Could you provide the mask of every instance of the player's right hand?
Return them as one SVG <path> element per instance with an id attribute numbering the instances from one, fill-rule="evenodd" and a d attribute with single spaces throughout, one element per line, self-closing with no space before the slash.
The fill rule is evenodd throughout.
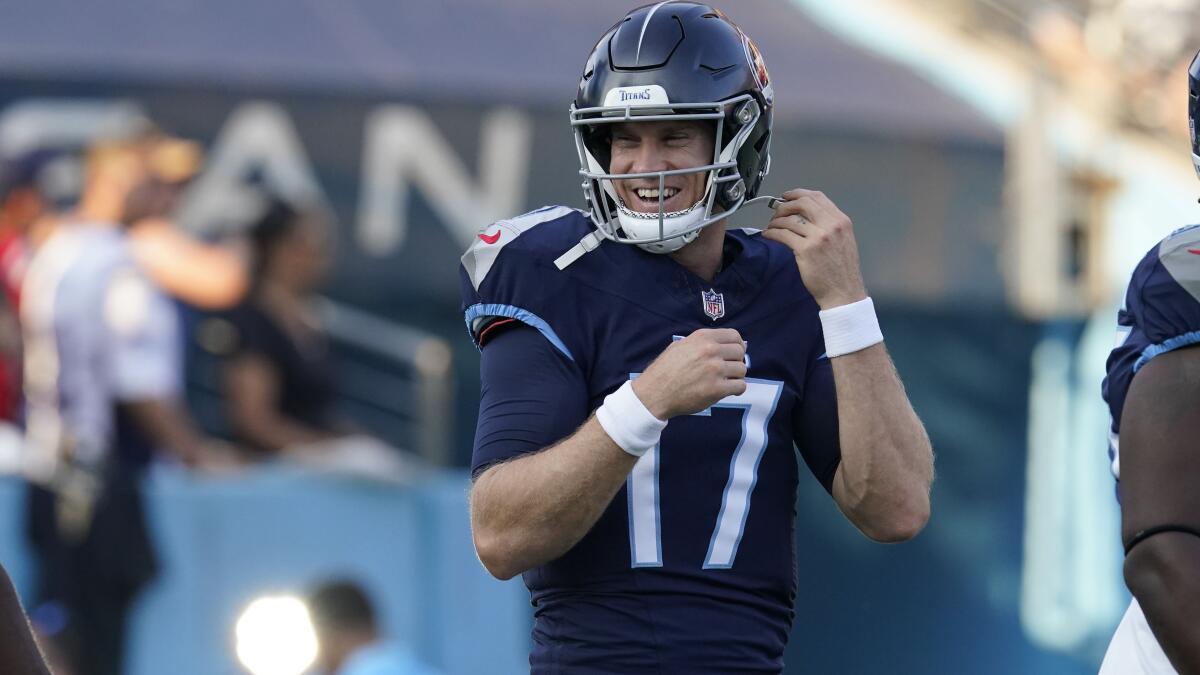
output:
<path id="1" fill-rule="evenodd" d="M 746 391 L 745 345 L 739 333 L 733 329 L 699 329 L 682 339 L 674 342 L 661 353 L 633 383 L 634 392 L 651 413 L 661 421 L 704 410 L 727 396 L 738 395 Z"/>

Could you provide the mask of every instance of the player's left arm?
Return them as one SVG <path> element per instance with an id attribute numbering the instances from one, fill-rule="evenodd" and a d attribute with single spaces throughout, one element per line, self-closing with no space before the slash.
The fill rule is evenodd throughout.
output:
<path id="1" fill-rule="evenodd" d="M 841 460 L 833 479 L 832 494 L 840 509 L 864 534 L 877 541 L 903 541 L 916 535 L 926 524 L 930 511 L 929 493 L 933 477 L 933 452 L 927 435 L 911 404 L 883 343 L 830 359 L 836 390 Z M 823 311 L 867 298 L 851 220 L 820 192 L 798 189 L 786 192 L 763 236 L 787 245 L 793 252 L 804 283 Z"/>
<path id="2" fill-rule="evenodd" d="M 1180 528 L 1200 532 L 1200 440 L 1200 345 L 1159 355 L 1139 370 L 1132 382 L 1121 413 L 1120 460 L 1120 484 L 1123 542 L 1131 546 L 1124 564 L 1124 576 L 1129 589 L 1138 600 L 1150 626 L 1173 666 L 1181 673 L 1200 673 L 1200 546 L 1200 535 L 1170 529 L 1146 536 L 1157 528 Z"/>

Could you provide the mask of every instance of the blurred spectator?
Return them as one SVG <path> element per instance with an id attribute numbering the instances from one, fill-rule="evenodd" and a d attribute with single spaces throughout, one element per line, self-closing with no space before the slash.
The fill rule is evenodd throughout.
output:
<path id="1" fill-rule="evenodd" d="M 335 412 L 336 393 L 328 341 L 314 307 L 315 292 L 324 280 L 330 261 L 329 225 L 322 212 L 297 208 L 273 199 L 250 229 L 255 261 L 253 285 L 247 302 L 230 315 L 237 334 L 224 369 L 224 391 L 228 417 L 236 440 L 262 452 L 273 454 L 304 445 L 330 440 L 346 433 Z"/>
<path id="2" fill-rule="evenodd" d="M 377 439 L 360 432 L 338 413 L 334 366 L 327 335 L 318 316 L 316 292 L 326 277 L 331 259 L 330 222 L 319 209 L 296 207 L 272 198 L 249 229 L 255 260 L 252 289 L 245 303 L 229 314 L 229 338 L 219 351 L 224 358 L 222 385 L 227 417 L 234 439 L 264 456 L 284 457 L 316 470 L 381 481 L 407 482 L 420 467 L 420 462 Z"/>
<path id="3" fill-rule="evenodd" d="M 181 344 L 175 307 L 142 272 L 133 257 L 125 228 L 132 218 L 160 217 L 168 213 L 189 172 L 169 173 L 156 164 L 157 153 L 171 139 L 151 136 L 100 145 L 90 151 L 79 216 L 61 221 L 35 252 L 23 285 L 21 315 L 25 352 L 27 471 L 31 481 L 27 530 L 38 562 L 37 606 L 32 613 L 78 675 L 115 675 L 120 674 L 127 612 L 139 591 L 155 574 L 158 565 L 143 513 L 140 485 L 143 470 L 157 450 L 164 450 L 186 465 L 217 469 L 229 468 L 233 455 L 227 446 L 199 435 L 181 404 L 182 374 Z"/>
<path id="4" fill-rule="evenodd" d="M 134 257 L 145 272 L 167 293 L 191 305 L 206 309 L 218 309 L 233 306 L 244 298 L 249 279 L 245 248 L 236 243 L 226 245 L 210 244 L 191 236 L 166 217 L 179 200 L 186 178 L 195 173 L 200 163 L 200 149 L 193 143 L 172 139 L 163 142 L 150 159 L 154 171 L 167 178 L 159 182 L 146 184 L 131 193 L 125 217 L 130 244 Z"/>
<path id="5" fill-rule="evenodd" d="M 202 241 L 181 230 L 169 217 L 189 179 L 200 169 L 202 150 L 194 143 L 149 132 L 143 141 L 143 167 L 154 179 L 135 186 L 129 185 L 128 173 L 118 157 L 110 170 L 90 178 L 80 210 L 81 219 L 103 222 L 118 222 L 125 225 L 127 245 L 140 268 L 161 290 L 189 305 L 204 309 L 224 309 L 243 300 L 249 281 L 247 254 L 240 242 L 217 244 Z M 96 152 L 102 155 L 108 152 L 102 145 Z"/>
<path id="6" fill-rule="evenodd" d="M 54 162 L 61 158 L 61 152 L 46 148 L 39 148 L 0 161 L 0 283 L 5 297 L 14 308 L 19 306 L 20 289 L 29 260 L 30 248 L 28 237 L 35 228 L 44 228 L 53 209 L 41 188 L 42 176 Z"/>
<path id="7" fill-rule="evenodd" d="M 52 208 L 39 187 L 42 173 L 60 154 L 50 149 L 37 149 L 0 161 L 0 292 L 0 414 L 0 420 L 16 420 L 19 400 L 21 351 L 18 317 L 21 285 L 28 265 L 30 247 L 28 238 L 32 229 L 46 220 Z"/>
<path id="8" fill-rule="evenodd" d="M 325 675 L 437 675 L 435 671 L 424 664 L 407 648 L 397 643 L 384 640 L 381 635 L 373 606 L 363 589 L 350 581 L 332 581 L 319 586 L 311 595 L 308 606 L 319 647 L 317 665 Z"/>

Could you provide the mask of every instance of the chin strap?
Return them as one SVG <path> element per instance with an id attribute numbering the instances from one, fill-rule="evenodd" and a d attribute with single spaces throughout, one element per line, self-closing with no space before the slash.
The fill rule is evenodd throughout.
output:
<path id="1" fill-rule="evenodd" d="M 742 205 L 743 207 L 759 203 L 765 203 L 769 208 L 774 209 L 781 203 L 784 201 L 781 197 L 777 197 L 769 195 L 764 195 L 745 201 Z"/>
<path id="2" fill-rule="evenodd" d="M 554 264 L 559 270 L 563 270 L 587 253 L 596 250 L 600 245 L 604 238 L 598 230 L 594 230 L 586 235 L 574 246 L 555 259 Z M 765 203 L 769 208 L 774 209 L 785 200 L 781 198 L 769 195 L 764 195 L 744 202 L 742 207 L 758 203 Z"/>
<path id="3" fill-rule="evenodd" d="M 563 270 L 584 255 L 598 248 L 603 238 L 598 230 L 594 230 L 586 235 L 574 246 L 555 259 L 554 264 L 559 270 Z"/>

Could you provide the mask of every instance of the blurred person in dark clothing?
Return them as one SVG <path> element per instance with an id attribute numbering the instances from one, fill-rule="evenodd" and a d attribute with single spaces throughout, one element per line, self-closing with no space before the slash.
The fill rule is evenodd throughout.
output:
<path id="1" fill-rule="evenodd" d="M 419 460 L 360 430 L 338 411 L 335 367 L 326 330 L 317 311 L 317 291 L 326 278 L 332 256 L 331 222 L 324 211 L 311 207 L 298 207 L 271 197 L 248 230 L 255 261 L 252 288 L 245 303 L 224 316 L 229 339 L 211 352 L 223 359 L 221 384 L 226 410 L 225 417 L 234 440 L 264 459 L 280 459 L 301 464 L 312 470 L 375 481 L 406 483 L 422 468 Z"/>
<path id="2" fill-rule="evenodd" d="M 227 414 L 235 439 L 263 453 L 274 454 L 297 447 L 329 440 L 346 434 L 346 426 L 338 420 L 335 408 L 336 392 L 327 336 L 314 307 L 315 293 L 325 279 L 330 263 L 330 227 L 326 217 L 316 209 L 299 209 L 277 199 L 271 199 L 249 232 L 254 249 L 255 267 L 253 286 L 246 302 L 230 315 L 237 336 L 224 367 L 224 379 Z"/>
<path id="3" fill-rule="evenodd" d="M 26 446 L 25 470 L 31 481 L 27 529 L 38 562 L 37 603 L 32 614 L 58 649 L 75 675 L 115 675 L 120 674 L 128 610 L 142 588 L 157 572 L 157 562 L 143 510 L 140 483 L 145 468 L 160 451 L 191 467 L 225 471 L 235 463 L 230 448 L 199 433 L 182 404 L 182 348 L 175 305 L 145 274 L 132 253 L 125 226 L 140 219 L 165 216 L 172 209 L 181 185 L 191 174 L 165 172 L 154 162 L 165 139 L 153 136 L 99 145 L 89 153 L 84 191 L 77 216 L 59 223 L 35 252 L 23 285 L 21 316 L 25 350 Z"/>
<path id="4" fill-rule="evenodd" d="M 0 672 L 10 675 L 51 675 L 32 636 L 29 623 L 21 607 L 20 601 L 6 570 L 0 565 Z"/>
<path id="5" fill-rule="evenodd" d="M 307 603 L 319 647 L 317 667 L 326 675 L 436 675 L 436 671 L 423 664 L 408 648 L 384 638 L 379 627 L 374 608 L 365 591 L 354 582 L 338 580 L 325 583 L 314 590 Z"/>

